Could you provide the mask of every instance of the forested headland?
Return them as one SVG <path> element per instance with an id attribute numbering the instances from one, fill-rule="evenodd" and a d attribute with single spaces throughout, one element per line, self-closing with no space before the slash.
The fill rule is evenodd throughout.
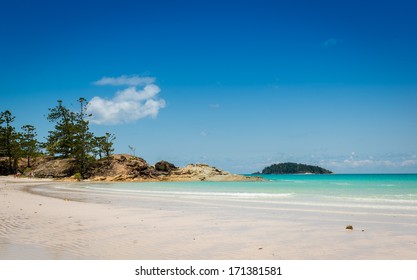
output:
<path id="1" fill-rule="evenodd" d="M 75 111 L 69 109 L 59 100 L 56 106 L 48 109 L 47 120 L 53 124 L 53 129 L 49 131 L 45 141 L 39 141 L 35 127 L 30 124 L 25 125 L 18 129 L 14 125 L 15 117 L 8 109 L 0 113 L 0 175 L 25 175 L 30 177 L 64 179 L 73 179 L 77 180 L 88 179 L 95 181 L 219 181 L 236 181 L 257 180 L 257 178 L 231 174 L 217 168 L 203 164 L 190 164 L 182 168 L 177 167 L 173 164 L 162 160 L 153 165 L 148 164 L 145 160 L 134 155 L 135 149 L 129 146 L 133 153 L 132 155 L 123 154 L 115 155 L 113 145 L 116 136 L 108 132 L 98 137 L 90 130 L 89 123 L 90 116 L 86 109 L 88 104 L 84 98 L 79 98 L 79 109 Z"/>
<path id="2" fill-rule="evenodd" d="M 7 175 L 19 173 L 29 173 L 34 159 L 41 157 L 49 157 L 67 159 L 73 159 L 74 163 L 74 171 L 77 176 L 81 178 L 85 176 L 90 165 L 96 160 L 110 157 L 114 150 L 112 142 L 116 139 L 115 135 L 108 132 L 105 135 L 97 136 L 90 130 L 88 118 L 90 117 L 86 110 L 87 103 L 85 98 L 78 98 L 79 110 L 73 111 L 66 107 L 60 99 L 55 107 L 49 109 L 47 120 L 55 125 L 49 132 L 44 142 L 38 140 L 36 127 L 30 124 L 26 124 L 19 128 L 14 127 L 14 122 L 16 118 L 9 109 L 0 113 L 0 175 Z M 26 164 L 21 164 L 23 158 Z"/>

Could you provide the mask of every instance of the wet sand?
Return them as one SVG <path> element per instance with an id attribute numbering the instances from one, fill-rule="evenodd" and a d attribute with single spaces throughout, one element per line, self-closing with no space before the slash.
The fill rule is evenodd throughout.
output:
<path id="1" fill-rule="evenodd" d="M 172 259 L 299 259 L 303 260 L 318 259 L 417 259 L 417 223 L 409 219 L 393 216 L 381 217 L 377 220 L 363 215 L 353 215 L 348 218 L 340 213 L 314 212 L 275 206 L 268 207 L 242 202 L 226 202 L 178 199 L 162 195 L 155 196 L 147 195 L 130 197 L 124 194 L 112 194 L 73 190 L 69 187 L 61 189 L 54 187 L 70 183 L 8 177 L 0 177 L 0 259 Z M 346 224 L 353 224 L 354 230 L 345 230 Z"/>

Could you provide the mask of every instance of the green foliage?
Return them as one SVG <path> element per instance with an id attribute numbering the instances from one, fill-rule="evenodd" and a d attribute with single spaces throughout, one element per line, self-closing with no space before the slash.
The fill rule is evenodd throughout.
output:
<path id="1" fill-rule="evenodd" d="M 63 105 L 60 99 L 57 106 L 49 110 L 48 120 L 55 123 L 55 130 L 49 132 L 49 135 L 47 139 L 46 148 L 50 155 L 67 158 L 71 157 L 76 159 L 76 170 L 85 175 L 88 163 L 87 156 L 92 150 L 93 141 L 92 140 L 94 137 L 93 133 L 89 131 L 89 122 L 86 120 L 87 116 L 85 108 L 86 108 L 86 102 L 84 98 L 79 98 L 80 108 L 80 112 L 74 112 L 70 110 Z"/>
<path id="2" fill-rule="evenodd" d="M 303 173 L 324 174 L 331 174 L 332 172 L 323 168 L 316 166 L 287 162 L 287 163 L 274 164 L 270 166 L 263 169 L 262 174 L 298 174 Z"/>
<path id="3" fill-rule="evenodd" d="M 113 142 L 116 138 L 114 135 L 107 132 L 105 136 L 97 137 L 90 131 L 88 117 L 86 99 L 80 98 L 78 101 L 81 109 L 77 112 L 72 111 L 63 105 L 63 103 L 60 99 L 57 106 L 49 109 L 49 113 L 47 117 L 48 121 L 55 123 L 54 130 L 49 131 L 46 143 L 41 143 L 36 139 L 37 135 L 35 127 L 31 125 L 25 125 L 21 127 L 21 132 L 17 132 L 12 124 L 15 118 L 9 110 L 0 113 L 0 156 L 8 159 L 0 162 L 0 174 L 5 175 L 12 174 L 17 171 L 19 159 L 23 157 L 27 160 L 27 168 L 31 167 L 31 159 L 41 154 L 40 149 L 44 149 L 52 156 L 75 159 L 75 170 L 82 177 L 86 176 L 89 167 L 94 160 L 96 156 L 109 158 L 114 151 Z"/>
<path id="4" fill-rule="evenodd" d="M 94 137 L 93 142 L 94 144 L 93 153 L 97 158 L 97 156 L 101 159 L 103 158 L 103 154 L 108 160 L 114 151 L 113 145 L 113 141 L 116 139 L 115 135 L 108 132 L 106 132 L 105 136 L 98 137 Z"/>
<path id="5" fill-rule="evenodd" d="M 15 127 L 11 124 L 14 122 L 15 118 L 10 111 L 7 110 L 0 113 L 0 157 L 7 157 L 8 164 L 6 168 L 1 168 L 0 173 L 4 175 L 17 172 L 19 159 L 23 157 L 27 159 L 27 167 L 30 167 L 30 159 L 40 155 L 40 144 L 36 138 L 37 135 L 35 127 L 31 125 L 25 125 L 21 127 L 21 132 L 16 132 Z"/>
<path id="6" fill-rule="evenodd" d="M 20 156 L 19 142 L 19 135 L 16 131 L 12 124 L 15 118 L 9 110 L 0 113 L 0 157 L 7 157 L 7 166 L 5 170 L 1 170 L 1 173 L 6 174 L 11 174 L 16 172 L 18 160 Z"/>
<path id="7" fill-rule="evenodd" d="M 59 99 L 58 104 L 55 108 L 49 109 L 50 113 L 48 115 L 47 119 L 51 122 L 56 122 L 55 130 L 49 131 L 49 135 L 47 138 L 46 148 L 49 154 L 54 156 L 57 155 L 64 157 L 64 158 L 72 156 L 74 147 L 76 129 L 76 114 L 70 111 L 69 109 L 62 105 L 62 101 Z"/>
<path id="8" fill-rule="evenodd" d="M 20 135 L 20 147 L 22 154 L 22 156 L 26 158 L 27 160 L 27 165 L 28 169 L 31 165 L 29 160 L 39 154 L 39 143 L 36 138 L 37 135 L 35 127 L 31 125 L 25 125 L 21 127 L 22 132 Z"/>
<path id="9" fill-rule="evenodd" d="M 87 103 L 84 98 L 80 98 L 78 101 L 80 104 L 80 109 L 79 113 L 75 113 L 76 119 L 76 124 L 74 134 L 74 140 L 73 153 L 77 163 L 77 168 L 82 174 L 86 173 L 88 167 L 89 161 L 88 162 L 89 155 L 93 150 L 93 143 L 94 135 L 89 129 L 89 123 L 87 119 L 89 116 L 86 112 L 86 107 Z"/>
<path id="10" fill-rule="evenodd" d="M 114 151 L 113 145 L 113 141 L 116 139 L 115 135 L 108 132 L 106 132 L 104 137 L 104 141 L 101 144 L 103 150 L 107 158 L 109 158 Z"/>
<path id="11" fill-rule="evenodd" d="M 79 173 L 75 173 L 73 176 L 73 178 L 79 181 L 81 181 L 83 178 L 81 174 Z"/>
<path id="12" fill-rule="evenodd" d="M 91 162 L 91 156 L 102 158 L 103 154 L 108 158 L 114 150 L 112 146 L 115 136 L 109 133 L 101 137 L 97 137 L 90 131 L 88 118 L 90 117 L 86 109 L 88 104 L 84 98 L 79 98 L 80 111 L 74 112 L 63 106 L 62 101 L 58 101 L 58 106 L 49 110 L 48 120 L 55 123 L 55 130 L 50 131 L 47 139 L 46 148 L 51 156 L 59 156 L 65 158 L 74 158 L 76 162 L 75 170 L 83 176 L 86 174 Z"/>

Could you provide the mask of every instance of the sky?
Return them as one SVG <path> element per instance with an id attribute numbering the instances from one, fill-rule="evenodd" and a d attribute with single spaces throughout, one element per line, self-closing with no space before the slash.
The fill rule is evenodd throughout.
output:
<path id="1" fill-rule="evenodd" d="M 57 105 L 57 100 L 62 100 L 67 107 L 77 110 L 77 101 L 81 96 L 89 100 L 90 129 L 98 135 L 110 132 L 116 135 L 115 153 L 132 153 L 128 146 L 135 147 L 135 154 L 152 164 L 163 159 L 180 166 L 190 163 L 206 163 L 236 173 L 250 173 L 258 171 L 271 164 L 288 161 L 318 165 L 339 173 L 417 173 L 417 16 L 417 1 L 302 1 L 238 0 L 152 1 L 86 1 L 0 0 L 0 111 L 9 110 L 16 116 L 15 127 L 30 123 L 37 128 L 39 140 L 43 140 L 54 126 L 45 119 L 49 109 Z"/>

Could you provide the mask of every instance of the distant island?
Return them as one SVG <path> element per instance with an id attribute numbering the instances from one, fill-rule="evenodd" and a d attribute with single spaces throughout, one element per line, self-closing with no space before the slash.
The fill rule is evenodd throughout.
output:
<path id="1" fill-rule="evenodd" d="M 264 168 L 261 173 L 254 173 L 257 174 L 332 174 L 332 171 L 316 166 L 309 165 L 289 162 L 284 163 L 274 164 L 270 166 Z"/>

